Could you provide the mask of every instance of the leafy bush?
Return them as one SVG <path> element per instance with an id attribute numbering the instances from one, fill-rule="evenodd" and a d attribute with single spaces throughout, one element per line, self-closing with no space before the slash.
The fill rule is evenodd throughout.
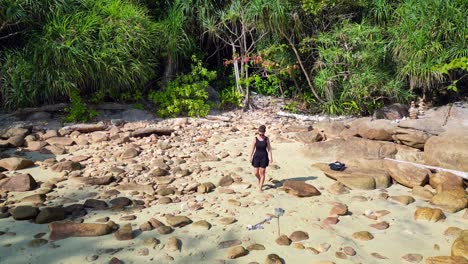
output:
<path id="1" fill-rule="evenodd" d="M 231 108 L 240 107 L 242 106 L 243 95 L 239 93 L 235 87 L 233 87 L 222 90 L 220 94 L 220 101 L 219 108 L 223 109 L 227 109 Z"/>
<path id="2" fill-rule="evenodd" d="M 155 61 L 154 46 L 154 41 L 156 37 L 154 24 L 144 9 L 130 1 L 124 0 L 104 0 L 100 1 L 88 0 L 71 0 L 55 5 L 49 5 L 52 0 L 43 1 L 49 8 L 43 25 L 38 26 L 29 36 L 29 40 L 24 47 L 18 50 L 6 50 L 5 61 L 0 71 L 4 73 L 0 92 L 7 106 L 12 107 L 26 106 L 66 98 L 73 88 L 82 91 L 105 90 L 110 94 L 119 93 L 123 91 L 134 90 L 141 87 L 154 76 Z"/>
<path id="3" fill-rule="evenodd" d="M 333 114 L 365 114 L 370 113 L 376 108 L 380 106 L 383 100 L 390 101 L 396 100 L 405 101 L 411 95 L 403 89 L 403 84 L 399 81 L 394 79 L 390 62 L 385 58 L 387 45 L 380 28 L 367 25 L 365 23 L 359 24 L 344 22 L 331 32 L 320 34 L 316 40 L 318 53 L 318 57 L 315 66 L 317 70 L 314 80 L 315 85 L 323 97 L 327 99 L 327 103 L 323 105 L 324 111 Z"/>
<path id="4" fill-rule="evenodd" d="M 404 0 L 396 9 L 393 16 L 394 22 L 390 28 L 393 58 L 397 66 L 397 73 L 400 80 L 408 81 L 409 85 L 411 89 L 420 89 L 425 93 L 434 91 L 442 87 L 445 81 L 445 76 L 433 68 L 448 62 L 454 59 L 468 56 L 468 46 L 467 42 L 468 30 L 468 26 L 466 12 L 468 9 L 468 1 L 464 0 L 455 0 L 451 1 L 439 0 L 430 0 L 424 1 L 424 6 L 421 6 L 421 1 L 415 0 Z"/>
<path id="5" fill-rule="evenodd" d="M 177 76 L 174 81 L 169 81 L 163 91 L 151 91 L 149 94 L 149 100 L 150 100 L 159 107 L 158 114 L 163 117 L 174 117 L 180 115 L 187 115 L 192 117 L 199 116 L 206 116 L 210 110 L 210 106 L 207 102 L 208 97 L 208 93 L 205 89 L 209 86 L 209 82 L 216 78 L 216 71 L 209 71 L 201 65 L 203 63 L 194 56 L 192 56 L 193 63 L 191 67 L 192 69 L 190 73 Z"/>
<path id="6" fill-rule="evenodd" d="M 76 89 L 72 89 L 70 95 L 70 101 L 71 105 L 70 107 L 65 109 L 65 112 L 67 112 L 67 116 L 64 119 L 65 122 L 87 122 L 94 118 L 94 117 L 98 116 L 98 112 L 96 110 L 92 109 L 88 109 L 85 103 L 83 103 L 82 99 L 78 90 Z"/>

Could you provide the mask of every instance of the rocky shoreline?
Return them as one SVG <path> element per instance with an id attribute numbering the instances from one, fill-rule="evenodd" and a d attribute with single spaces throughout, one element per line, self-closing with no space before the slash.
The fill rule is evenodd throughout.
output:
<path id="1" fill-rule="evenodd" d="M 375 120 L 364 118 L 327 122 L 315 122 L 279 116 L 277 101 L 264 102 L 262 110 L 245 113 L 235 111 L 202 119 L 186 118 L 132 122 L 115 119 L 94 124 L 61 126 L 33 123 L 6 128 L 0 132 L 0 167 L 4 170 L 0 175 L 0 263 L 19 263 L 207 263 L 424 263 L 468 263 L 468 218 L 466 180 L 450 172 L 418 167 L 410 163 L 433 166 L 467 173 L 468 167 L 468 103 L 461 103 L 428 110 L 423 118 L 412 120 Z M 259 124 L 266 124 L 273 145 L 275 162 L 269 167 L 267 189 L 264 193 L 258 193 L 248 160 L 251 140 Z M 332 171 L 327 164 L 336 160 L 346 163 L 345 171 Z M 257 223 L 268 217 L 272 218 L 258 230 L 249 230 L 245 227 Z M 286 214 L 278 219 L 274 217 L 274 208 L 285 208 Z M 412 162 L 400 163 L 393 160 Z"/>

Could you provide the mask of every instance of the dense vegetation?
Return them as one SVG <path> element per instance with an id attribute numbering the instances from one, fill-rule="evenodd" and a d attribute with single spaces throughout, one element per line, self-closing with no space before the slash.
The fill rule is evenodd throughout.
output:
<path id="1" fill-rule="evenodd" d="M 187 0 L 165 1 L 141 0 L 0 0 L 0 101 L 6 109 L 68 101 L 72 103 L 69 109 L 69 120 L 86 121 L 97 113 L 87 110 L 85 102 L 99 103 L 106 101 L 132 102 L 141 108 L 143 103 L 151 103 L 157 113 L 163 116 L 187 115 L 196 116 L 206 115 L 211 107 L 250 107 L 249 95 L 253 92 L 293 99 L 286 109 L 341 114 L 367 114 L 386 103 L 407 102 L 418 97 L 437 103 L 458 99 L 467 94 L 468 41 L 468 0 L 428 0 L 423 2 L 415 0 L 234 0 L 228 1 L 210 0 Z M 207 102 L 209 85 L 220 93 L 218 105 Z"/>

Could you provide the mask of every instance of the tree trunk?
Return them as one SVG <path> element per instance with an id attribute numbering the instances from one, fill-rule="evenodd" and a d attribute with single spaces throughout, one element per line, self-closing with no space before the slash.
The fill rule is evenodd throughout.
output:
<path id="1" fill-rule="evenodd" d="M 309 87 L 311 91 L 318 101 L 322 104 L 326 102 L 318 95 L 313 86 L 309 76 L 303 64 L 298 51 L 297 50 L 294 44 L 290 38 L 281 30 L 280 31 L 281 35 L 287 40 L 294 53 L 302 71 L 307 81 Z"/>
<path id="2" fill-rule="evenodd" d="M 171 54 L 169 54 L 167 58 L 166 66 L 165 71 L 163 77 L 163 84 L 165 85 L 172 77 L 174 70 L 174 62 Z"/>

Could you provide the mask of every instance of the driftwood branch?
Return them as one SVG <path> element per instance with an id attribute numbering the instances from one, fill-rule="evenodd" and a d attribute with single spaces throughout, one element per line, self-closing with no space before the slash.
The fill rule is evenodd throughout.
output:
<path id="1" fill-rule="evenodd" d="M 144 128 L 135 131 L 130 135 L 133 137 L 145 137 L 149 136 L 153 134 L 159 135 L 163 135 L 170 136 L 175 130 L 171 128 Z"/>
<path id="2" fill-rule="evenodd" d="M 99 124 L 78 124 L 64 127 L 64 129 L 72 131 L 77 131 L 81 133 L 88 133 L 98 131 L 103 131 L 107 129 L 107 127 L 106 125 L 101 123 L 102 124 L 97 123 Z"/>
<path id="3" fill-rule="evenodd" d="M 28 114 L 38 112 L 54 112 L 63 111 L 67 106 L 68 108 L 68 104 L 62 103 L 60 104 L 48 105 L 40 107 L 27 108 L 23 108 L 18 110 L 13 113 L 13 115 L 17 115 Z"/>
<path id="4" fill-rule="evenodd" d="M 232 117 L 226 116 L 219 116 L 209 115 L 205 117 L 206 119 L 211 120 L 222 121 L 226 122 L 230 122 L 232 119 Z"/>

